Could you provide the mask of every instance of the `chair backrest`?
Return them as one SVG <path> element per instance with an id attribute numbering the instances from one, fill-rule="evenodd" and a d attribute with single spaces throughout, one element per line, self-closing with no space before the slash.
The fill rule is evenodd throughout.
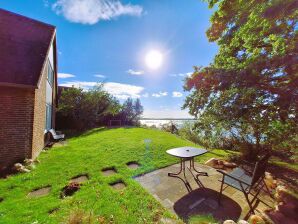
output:
<path id="1" fill-rule="evenodd" d="M 50 129 L 49 132 L 53 135 L 51 136 L 56 136 L 57 135 L 54 129 Z"/>
<path id="2" fill-rule="evenodd" d="M 252 179 L 252 181 L 251 185 L 254 186 L 254 184 L 258 182 L 261 177 L 262 179 L 265 174 L 266 169 L 267 167 L 268 161 L 270 157 L 270 154 L 267 154 L 257 162 L 254 168 Z"/>

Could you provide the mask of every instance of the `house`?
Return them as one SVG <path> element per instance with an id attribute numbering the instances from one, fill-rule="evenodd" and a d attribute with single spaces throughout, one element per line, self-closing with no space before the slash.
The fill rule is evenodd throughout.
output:
<path id="1" fill-rule="evenodd" d="M 0 171 L 17 162 L 23 161 L 26 158 L 36 158 L 45 146 L 45 135 L 46 131 L 54 127 L 55 112 L 57 89 L 57 59 L 56 30 L 54 26 L 41 22 L 7 11 L 0 9 Z"/>

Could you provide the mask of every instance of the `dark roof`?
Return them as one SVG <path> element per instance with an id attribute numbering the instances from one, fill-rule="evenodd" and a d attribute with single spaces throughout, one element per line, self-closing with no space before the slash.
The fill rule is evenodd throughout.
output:
<path id="1" fill-rule="evenodd" d="M 55 27 L 51 25 L 47 24 L 1 9 L 0 10 L 0 84 L 15 85 L 24 85 L 37 87 L 47 53 L 54 34 L 55 34 Z"/>

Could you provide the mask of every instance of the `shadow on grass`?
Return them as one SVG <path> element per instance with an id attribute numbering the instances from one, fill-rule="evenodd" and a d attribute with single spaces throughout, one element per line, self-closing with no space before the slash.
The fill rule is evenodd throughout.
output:
<path id="1" fill-rule="evenodd" d="M 120 128 L 129 129 L 138 127 L 136 126 L 118 126 L 106 127 L 102 126 L 104 127 L 93 128 L 88 130 L 80 130 L 72 129 L 62 130 L 62 134 L 63 132 L 65 134 L 67 139 L 75 137 L 85 137 L 91 135 L 95 133 L 106 131 L 108 131 L 112 129 L 116 129 Z"/>
<path id="2" fill-rule="evenodd" d="M 73 129 L 63 130 L 62 133 L 64 133 L 67 139 L 82 136 L 88 136 L 95 133 L 101 132 L 107 130 L 109 130 L 105 127 L 98 127 L 100 128 L 95 128 L 88 130 L 79 130 Z"/>

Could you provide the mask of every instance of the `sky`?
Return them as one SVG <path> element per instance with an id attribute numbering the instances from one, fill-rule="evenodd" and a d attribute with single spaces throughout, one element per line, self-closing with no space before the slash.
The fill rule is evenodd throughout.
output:
<path id="1" fill-rule="evenodd" d="M 186 118 L 190 117 L 187 110 L 180 110 L 185 98 L 189 93 L 183 91 L 183 80 L 193 72 L 193 66 L 205 66 L 211 63 L 218 49 L 216 43 L 209 43 L 205 33 L 210 24 L 209 20 L 212 13 L 205 2 L 198 0 L 72 0 L 1 0 L 0 7 L 7 10 L 56 26 L 57 30 L 58 60 L 58 85 L 69 86 L 78 86 L 85 89 L 91 88 L 98 83 L 104 82 L 106 90 L 123 102 L 127 97 L 140 98 L 144 109 L 143 117 L 158 118 Z"/>

